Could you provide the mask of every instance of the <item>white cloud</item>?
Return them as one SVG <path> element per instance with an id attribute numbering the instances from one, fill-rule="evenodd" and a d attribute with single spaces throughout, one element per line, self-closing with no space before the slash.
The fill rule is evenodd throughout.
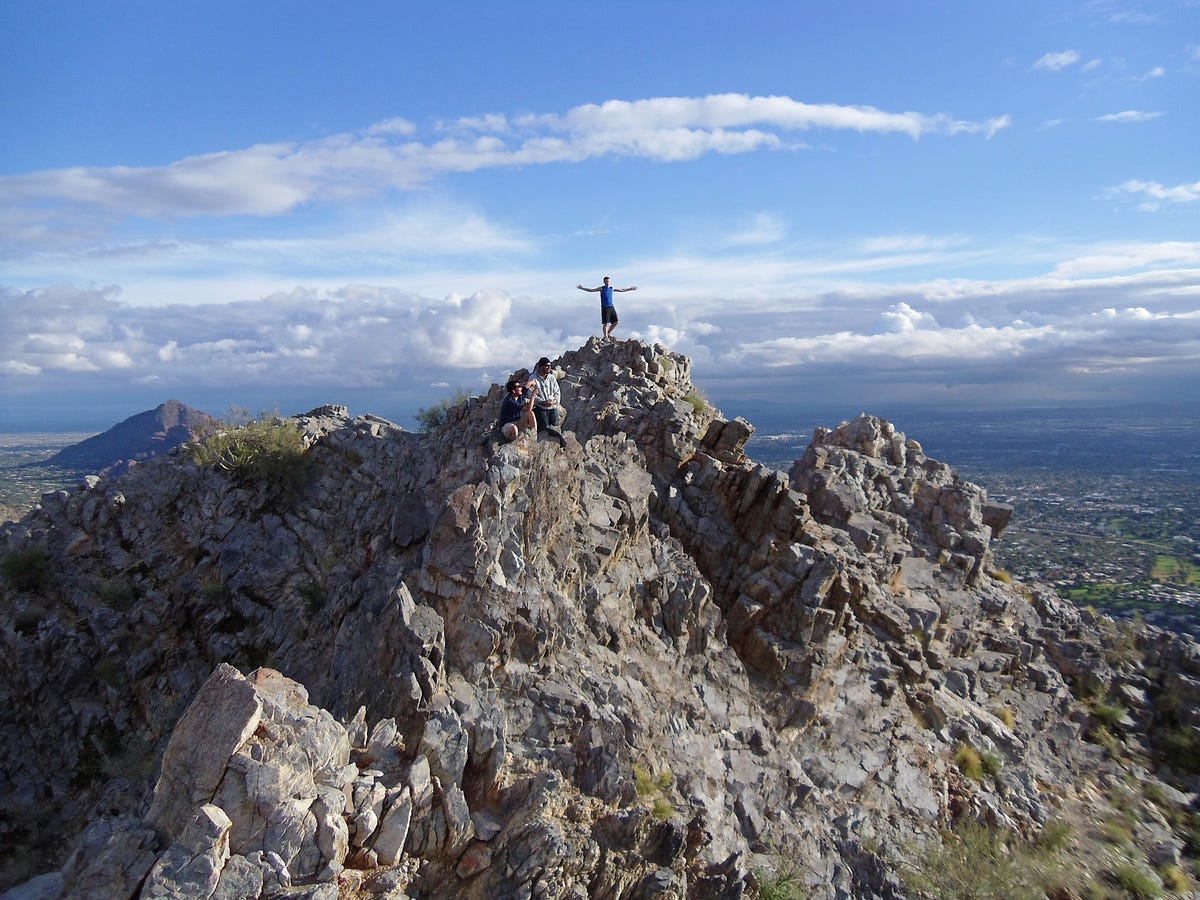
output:
<path id="1" fill-rule="evenodd" d="M 1200 181 L 1172 186 L 1166 186 L 1154 181 L 1129 180 L 1107 191 L 1108 196 L 1140 198 L 1139 208 L 1146 211 L 1156 211 L 1164 205 L 1179 204 L 1186 204 L 1200 201 Z"/>
<path id="2" fill-rule="evenodd" d="M 1050 52 L 1045 54 L 1034 63 L 1033 68 L 1042 70 L 1059 71 L 1078 63 L 1082 56 L 1077 50 L 1064 50 L 1066 51 Z"/>
<path id="3" fill-rule="evenodd" d="M 1200 242 L 1161 242 L 1157 243 L 1128 242 L 1098 245 L 1085 254 L 1059 263 L 1053 274 L 1070 278 L 1086 277 L 1121 272 L 1130 272 L 1165 266 L 1200 266 Z"/>
<path id="4" fill-rule="evenodd" d="M 1113 123 L 1139 123 L 1153 120 L 1162 116 L 1163 112 L 1157 112 L 1133 110 L 1127 110 L 1122 112 L 1103 115 L 1094 118 L 1094 121 Z"/>
<path id="5" fill-rule="evenodd" d="M 913 308 L 906 302 L 901 302 L 891 307 L 880 315 L 880 322 L 879 333 L 910 333 L 920 329 L 938 329 L 938 322 L 931 314 L 919 311 Z"/>
<path id="6" fill-rule="evenodd" d="M 650 279 L 623 309 L 622 334 L 661 342 L 694 358 L 697 379 L 729 386 L 761 379 L 763 395 L 779 396 L 825 378 L 863 385 L 898 391 L 905 385 L 970 383 L 1008 390 L 1016 372 L 1037 372 L 1043 397 L 1053 394 L 1062 378 L 1122 370 L 1134 377 L 1200 363 L 1200 242 L 1106 244 L 1082 249 L 1040 276 L 1002 281 L 954 279 L 860 283 L 843 276 L 869 258 L 826 259 L 827 276 L 813 277 L 806 260 L 692 258 L 663 261 L 687 276 L 671 293 L 652 286 L 672 281 L 665 268 L 649 269 Z M 433 401 L 430 385 L 469 385 L 473 392 L 545 353 L 551 356 L 582 343 L 590 331 L 591 306 L 494 289 L 449 294 L 436 300 L 411 291 L 363 283 L 331 288 L 297 287 L 218 307 L 201 303 L 146 308 L 128 305 L 116 292 L 57 288 L 28 292 L 0 288 L 0 307 L 9 326 L 0 336 L 0 376 L 12 384 L 56 383 L 73 393 L 144 385 L 168 395 L 206 386 L 235 402 L 249 389 L 306 391 L 312 404 L 343 401 L 347 392 L 370 390 L 416 407 Z M 941 253 L 963 239 L 903 236 L 868 239 L 858 243 L 883 255 Z"/>
<path id="7" fill-rule="evenodd" d="M 1140 76 L 1139 76 L 1134 80 L 1141 81 L 1146 81 L 1161 78 L 1165 76 L 1165 68 L 1162 66 L 1155 66 Z"/>
<path id="8" fill-rule="evenodd" d="M 387 134 L 410 135 L 415 133 L 417 129 L 415 124 L 403 118 L 391 118 L 374 124 L 368 128 L 367 134 Z"/>
<path id="9" fill-rule="evenodd" d="M 892 254 L 900 252 L 922 252 L 932 250 L 944 250 L 963 246 L 969 242 L 968 238 L 960 236 L 898 235 L 891 235 L 868 238 L 860 242 L 861 252 L 869 254 Z"/>
<path id="10" fill-rule="evenodd" d="M 306 142 L 263 143 L 246 148 L 184 158 L 164 167 L 75 167 L 0 177 L 0 221 L 9 240 L 22 241 L 46 234 L 60 214 L 77 228 L 83 209 L 113 215 L 164 219 L 216 215 L 278 216 L 308 204 L 370 196 L 390 189 L 411 191 L 442 173 L 476 171 L 489 168 L 568 163 L 604 156 L 630 156 L 665 162 L 687 161 L 708 154 L 739 154 L 762 150 L 786 150 L 804 146 L 788 138 L 792 132 L 818 130 L 905 135 L 914 139 L 928 135 L 982 134 L 989 138 L 1011 124 L 1007 114 L 982 121 L 962 121 L 943 113 L 889 112 L 874 107 L 803 103 L 787 97 L 722 94 L 696 98 L 672 97 L 582 105 L 561 114 L 522 116 L 514 119 L 498 114 L 462 119 L 441 129 L 446 135 L 436 140 L 421 140 L 413 123 L 399 117 L 376 123 L 361 133 L 344 133 Z"/>

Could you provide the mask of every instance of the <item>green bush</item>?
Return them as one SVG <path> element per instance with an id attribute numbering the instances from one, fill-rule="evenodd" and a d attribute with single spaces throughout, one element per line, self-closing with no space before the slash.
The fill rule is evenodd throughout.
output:
<path id="1" fill-rule="evenodd" d="M 312 461 L 307 454 L 302 431 L 294 421 L 280 418 L 277 414 L 263 413 L 258 420 L 248 420 L 242 410 L 234 410 L 227 421 L 218 424 L 209 435 L 186 446 L 196 464 L 229 472 L 246 484 L 265 484 L 279 495 L 291 496 L 299 492 L 310 478 Z"/>
<path id="2" fill-rule="evenodd" d="M 654 819 L 658 821 L 665 821 L 669 819 L 673 816 L 675 811 L 673 805 L 664 798 L 660 797 L 654 800 L 651 809 L 651 813 Z"/>
<path id="3" fill-rule="evenodd" d="M 698 388 L 694 388 L 683 397 L 692 407 L 697 416 L 703 415 L 709 407 L 708 400 Z"/>
<path id="4" fill-rule="evenodd" d="M 1114 728 L 1127 713 L 1126 708 L 1117 703 L 1106 703 L 1101 702 L 1094 704 L 1091 713 L 1092 717 L 1100 726 L 1110 729 Z"/>
<path id="5" fill-rule="evenodd" d="M 1053 853 L 1063 850 L 1068 846 L 1072 832 L 1072 827 L 1066 822 L 1060 819 L 1051 819 L 1046 822 L 1037 838 L 1037 845 L 1045 850 Z"/>
<path id="6" fill-rule="evenodd" d="M 132 607 L 137 598 L 137 590 L 129 582 L 121 580 L 103 580 L 97 590 L 98 598 L 102 604 L 109 608 L 119 612 L 127 611 Z"/>
<path id="7" fill-rule="evenodd" d="M 1168 891 L 1181 894 L 1192 889 L 1193 885 L 1192 881 L 1181 867 L 1177 865 L 1167 865 L 1160 873 L 1163 885 Z"/>
<path id="8" fill-rule="evenodd" d="M 988 752 L 981 755 L 981 764 L 982 774 L 989 777 L 994 777 L 999 774 L 1003 766 L 1002 760 L 994 753 Z"/>
<path id="9" fill-rule="evenodd" d="M 451 411 L 467 402 L 471 396 L 466 390 L 458 389 L 453 396 L 431 406 L 422 408 L 416 413 L 415 418 L 426 432 L 434 431 L 449 423 Z"/>
<path id="10" fill-rule="evenodd" d="M 1054 853 L 1039 846 L 1016 839 L 1007 832 L 971 823 L 959 825 L 952 831 L 944 833 L 942 845 L 928 848 L 913 865 L 902 866 L 900 873 L 906 891 L 912 895 L 957 900 L 1045 900 L 1049 888 L 1062 882 L 1066 876 Z"/>
<path id="11" fill-rule="evenodd" d="M 963 743 L 956 746 L 952 759 L 955 764 L 962 774 L 974 781 L 981 781 L 986 774 L 983 758 L 978 750 L 968 744 Z"/>
<path id="12" fill-rule="evenodd" d="M 0 572 L 8 583 L 16 590 L 40 593 L 48 586 L 50 573 L 49 557 L 45 548 L 41 546 L 33 546 L 26 549 L 14 551 L 8 554 L 0 565 Z"/>
<path id="13" fill-rule="evenodd" d="M 761 900 L 803 900 L 804 896 L 798 874 L 789 870 L 784 872 L 764 876 L 756 875 L 759 883 L 757 897 Z"/>
<path id="14" fill-rule="evenodd" d="M 674 806 L 667 795 L 674 784 L 674 775 L 666 768 L 656 777 L 647 769 L 635 763 L 633 769 L 636 795 L 640 801 L 650 806 L 652 815 L 656 820 L 665 821 L 675 814 Z"/>
<path id="15" fill-rule="evenodd" d="M 1120 886 L 1130 895 L 1138 900 L 1151 900 L 1162 897 L 1164 893 L 1162 882 L 1155 873 L 1146 867 L 1132 862 L 1126 862 L 1116 867 L 1113 871 L 1113 877 Z"/>

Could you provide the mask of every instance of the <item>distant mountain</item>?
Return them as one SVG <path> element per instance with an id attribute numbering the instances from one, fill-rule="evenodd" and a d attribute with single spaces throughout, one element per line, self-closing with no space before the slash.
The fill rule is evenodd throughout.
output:
<path id="1" fill-rule="evenodd" d="M 41 464 L 55 466 L 102 471 L 118 466 L 122 469 L 127 468 L 129 463 L 143 461 L 162 454 L 182 444 L 193 440 L 205 429 L 214 423 L 215 419 L 206 413 L 193 409 L 176 400 L 169 400 L 156 408 L 132 416 L 105 432 L 65 448 Z"/>

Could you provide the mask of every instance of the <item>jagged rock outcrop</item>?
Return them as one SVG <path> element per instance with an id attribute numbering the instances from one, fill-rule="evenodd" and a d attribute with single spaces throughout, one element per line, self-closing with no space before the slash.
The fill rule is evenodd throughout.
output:
<path id="1" fill-rule="evenodd" d="M 2 534 L 8 573 L 0 647 L 1 843 L 24 849 L 7 860 L 5 883 L 43 873 L 17 890 L 29 896 L 738 897 L 754 891 L 755 876 L 787 864 L 813 897 L 901 897 L 903 867 L 956 821 L 972 821 L 1033 837 L 1054 817 L 1079 823 L 1078 840 L 1117 809 L 1146 808 L 1131 837 L 1147 861 L 1164 867 L 1190 851 L 1181 830 L 1196 767 L 1157 738 L 1168 733 L 1190 754 L 1200 673 L 1198 647 L 1156 628 L 1123 628 L 995 572 L 989 548 L 1012 514 L 880 419 L 868 416 L 819 432 L 788 474 L 746 458 L 749 422 L 723 419 L 693 388 L 687 358 L 637 342 L 593 342 L 556 360 L 567 413 L 561 440 L 498 442 L 492 427 L 502 388 L 449 409 L 440 428 L 423 435 L 331 405 L 294 418 L 307 442 L 305 482 L 292 492 L 172 456 L 53 495 Z M 1155 799 L 1119 786 L 1134 759 Z M 978 779 L 955 757 L 964 747 L 992 762 Z"/>

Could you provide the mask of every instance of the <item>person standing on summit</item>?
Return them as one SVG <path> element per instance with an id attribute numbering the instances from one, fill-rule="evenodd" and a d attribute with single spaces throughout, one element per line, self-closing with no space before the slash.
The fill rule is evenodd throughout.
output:
<path id="1" fill-rule="evenodd" d="M 599 292 L 601 296 L 601 318 L 603 331 L 602 340 L 609 340 L 619 321 L 613 298 L 613 292 L 625 292 L 637 290 L 636 285 L 624 288 L 615 288 L 610 285 L 610 276 L 604 276 L 602 286 L 591 288 L 586 288 L 581 284 L 577 285 L 577 289 L 589 292 Z"/>

